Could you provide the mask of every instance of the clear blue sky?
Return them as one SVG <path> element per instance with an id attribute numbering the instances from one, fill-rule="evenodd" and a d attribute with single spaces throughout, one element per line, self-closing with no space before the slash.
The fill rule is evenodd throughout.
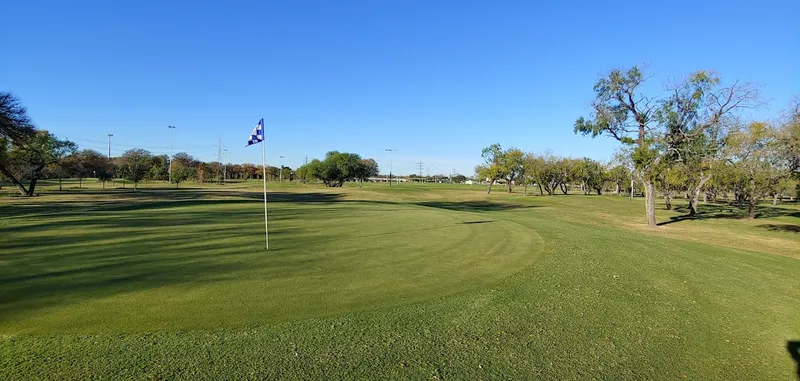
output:
<path id="1" fill-rule="evenodd" d="M 168 125 L 176 125 L 174 148 L 205 160 L 216 160 L 218 138 L 228 150 L 228 161 L 260 163 L 260 147 L 243 148 L 258 118 L 266 118 L 269 164 L 296 166 L 306 157 L 322 157 L 327 150 L 353 151 L 376 159 L 385 173 L 390 163 L 386 148 L 395 148 L 394 173 L 405 174 L 415 170 L 415 162 L 423 160 L 433 173 L 457 171 L 470 175 L 480 159 L 480 148 L 495 142 L 537 152 L 549 149 L 560 155 L 608 159 L 617 144 L 609 139 L 589 139 L 572 134 L 574 118 L 586 114 L 596 78 L 611 68 L 647 63 L 656 91 L 662 82 L 698 69 L 714 69 L 726 80 L 738 79 L 760 83 L 770 106 L 757 112 L 758 118 L 776 115 L 800 89 L 800 1 L 768 1 L 568 2 L 504 1 L 219 1 L 4 1 L 0 66 L 0 89 L 19 94 L 38 126 L 105 153 L 107 133 L 113 133 L 112 155 L 136 146 L 161 154 L 169 151 Z"/>

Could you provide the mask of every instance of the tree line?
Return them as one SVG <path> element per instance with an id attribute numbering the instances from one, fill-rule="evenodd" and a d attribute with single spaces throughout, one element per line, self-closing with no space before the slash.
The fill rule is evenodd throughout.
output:
<path id="1" fill-rule="evenodd" d="M 200 183 L 230 179 L 262 179 L 265 175 L 268 180 L 284 179 L 293 180 L 296 172 L 288 167 L 267 166 L 266 171 L 260 166 L 252 164 L 225 164 L 218 162 L 204 162 L 182 152 L 173 155 L 171 163 L 168 155 L 154 155 L 145 149 L 129 149 L 118 157 L 111 158 L 97 151 L 89 149 L 78 150 L 78 146 L 73 142 L 59 138 L 47 131 L 36 128 L 31 121 L 25 108 L 16 96 L 7 92 L 0 92 L 0 180 L 11 182 L 23 196 L 35 196 L 38 181 L 42 179 L 57 179 L 61 191 L 63 178 L 78 178 L 80 188 L 85 178 L 96 178 L 106 186 L 106 182 L 122 179 L 132 182 L 135 190 L 140 182 L 150 180 L 163 181 L 170 180 L 178 187 L 181 182 L 192 181 Z"/>
<path id="2" fill-rule="evenodd" d="M 476 177 L 488 184 L 487 193 L 491 193 L 493 185 L 499 182 L 504 183 L 508 192 L 512 192 L 513 186 L 523 186 L 525 196 L 528 192 L 528 186 L 536 186 L 540 195 L 567 194 L 574 189 L 578 189 L 586 195 L 594 193 L 599 195 L 605 190 L 610 190 L 620 195 L 631 190 L 630 183 L 631 171 L 622 164 L 604 164 L 596 160 L 585 158 L 577 159 L 557 156 L 549 153 L 544 154 L 526 153 L 517 148 L 510 148 L 505 150 L 497 143 L 483 149 L 484 164 L 478 165 L 475 169 Z"/>
<path id="3" fill-rule="evenodd" d="M 378 163 L 373 159 L 362 159 L 358 154 L 333 151 L 327 153 L 323 160 L 316 159 L 294 171 L 288 167 L 260 166 L 248 163 L 240 164 L 201 161 L 184 152 L 177 153 L 171 158 L 167 155 L 154 155 L 145 149 L 131 149 L 113 158 L 91 149 L 79 150 L 75 143 L 59 138 L 45 130 L 36 129 L 21 102 L 12 93 L 0 93 L 0 178 L 11 182 L 23 196 L 33 196 L 39 179 L 56 179 L 62 191 L 62 180 L 68 178 L 78 179 L 78 187 L 82 186 L 83 179 L 95 178 L 102 182 L 105 189 L 107 182 L 122 179 L 132 182 L 135 190 L 141 181 L 171 181 L 177 188 L 182 183 L 189 181 L 200 183 L 238 179 L 298 180 L 303 182 L 320 181 L 329 187 L 340 187 L 347 181 L 363 181 L 378 174 Z"/>
<path id="4" fill-rule="evenodd" d="M 689 215 L 696 215 L 701 194 L 705 200 L 731 196 L 734 203 L 747 208 L 750 218 L 755 218 L 756 207 L 765 197 L 772 196 L 774 204 L 785 196 L 797 196 L 800 179 L 800 99 L 795 99 L 786 111 L 771 121 L 743 120 L 742 111 L 763 105 L 759 88 L 753 84 L 736 81 L 725 85 L 713 71 L 697 71 L 674 83 L 666 84 L 664 93 L 645 93 L 642 88 L 648 77 L 637 66 L 627 70 L 615 69 L 598 80 L 594 87 L 595 96 L 590 117 L 579 117 L 572 127 L 575 133 L 593 137 L 608 136 L 623 144 L 615 159 L 616 165 L 603 165 L 591 159 L 572 159 L 526 153 L 516 148 L 503 150 L 499 144 L 488 146 L 482 152 L 485 163 L 476 167 L 476 176 L 489 182 L 488 193 L 497 181 L 505 182 L 510 192 L 513 184 L 536 184 L 550 195 L 558 191 L 566 194 L 570 185 L 577 184 L 588 195 L 592 189 L 599 193 L 604 185 L 612 184 L 618 189 L 632 179 L 643 191 L 645 198 L 645 214 L 649 225 L 656 226 L 655 199 L 660 192 L 667 209 L 671 209 L 671 198 L 682 193 L 689 199 Z"/>

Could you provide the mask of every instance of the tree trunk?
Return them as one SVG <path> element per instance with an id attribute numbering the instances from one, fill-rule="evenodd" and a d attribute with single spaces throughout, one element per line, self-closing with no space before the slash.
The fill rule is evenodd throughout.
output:
<path id="1" fill-rule="evenodd" d="M 654 187 L 652 181 L 648 179 L 644 179 L 645 195 L 645 203 L 647 220 L 648 226 L 656 227 L 655 202 L 655 196 Z"/>
<path id="2" fill-rule="evenodd" d="M 690 196 L 689 203 L 689 215 L 694 217 L 697 213 L 697 206 L 699 199 L 700 188 L 696 188 Z"/>
<path id="3" fill-rule="evenodd" d="M 670 210 L 672 209 L 671 200 L 671 196 L 668 194 L 664 194 L 665 208 L 666 210 Z"/>
<path id="4" fill-rule="evenodd" d="M 568 193 L 568 190 L 565 184 L 561 183 L 563 184 L 560 185 L 562 193 L 565 195 L 569 194 Z"/>
<path id="5" fill-rule="evenodd" d="M 617 183 L 616 186 L 616 195 L 619 196 L 620 196 L 620 188 L 621 188 L 619 183 Z"/>
<path id="6" fill-rule="evenodd" d="M 102 181 L 102 189 L 105 190 L 105 187 L 106 181 Z"/>
<path id="7" fill-rule="evenodd" d="M 601 188 L 596 188 L 597 195 L 601 195 Z"/>
<path id="8" fill-rule="evenodd" d="M 36 185 L 38 181 L 38 176 L 36 175 L 34 175 L 29 184 L 27 196 L 31 197 L 32 196 L 34 195 Z"/>
<path id="9" fill-rule="evenodd" d="M 755 219 L 755 208 L 758 201 L 753 199 L 751 199 L 748 204 L 748 218 L 751 219 Z"/>
<path id="10" fill-rule="evenodd" d="M 508 193 L 512 193 L 512 181 L 510 178 L 507 182 L 507 185 Z"/>
<path id="11" fill-rule="evenodd" d="M 694 217 L 697 213 L 697 209 L 699 201 L 699 196 L 701 191 L 706 183 L 712 178 L 712 174 L 705 175 L 701 172 L 700 176 L 700 180 L 696 188 L 690 190 L 687 194 L 690 198 L 690 204 L 689 202 L 690 211 L 689 215 Z M 706 196 L 704 191 L 704 202 L 707 200 Z"/>
<path id="12" fill-rule="evenodd" d="M 524 184 L 524 196 L 527 196 L 527 191 L 528 185 L 526 181 Z"/>
<path id="13" fill-rule="evenodd" d="M 539 188 L 540 192 L 540 195 L 543 196 L 543 190 L 541 184 L 539 184 L 541 183 L 537 184 Z"/>
<path id="14" fill-rule="evenodd" d="M 58 181 L 59 187 L 59 192 L 63 191 L 62 190 L 62 185 L 63 179 L 59 177 Z"/>
<path id="15" fill-rule="evenodd" d="M 138 182 L 134 181 L 134 191 L 138 190 L 137 189 L 137 186 Z"/>
<path id="16" fill-rule="evenodd" d="M 777 192 L 775 195 L 774 193 L 773 202 L 773 206 L 777 205 L 778 203 L 778 197 L 779 199 Z"/>
<path id="17" fill-rule="evenodd" d="M 488 186 L 487 190 L 487 194 L 491 194 L 491 189 L 495 181 L 496 180 L 491 180 Z"/>
<path id="18" fill-rule="evenodd" d="M 0 173 L 2 173 L 5 177 L 9 179 L 14 186 L 16 186 L 22 196 L 26 196 L 28 192 L 28 191 L 25 186 L 4 167 L 0 165 Z"/>
<path id="19" fill-rule="evenodd" d="M 703 192 L 703 202 L 706 203 L 708 202 L 708 192 Z"/>

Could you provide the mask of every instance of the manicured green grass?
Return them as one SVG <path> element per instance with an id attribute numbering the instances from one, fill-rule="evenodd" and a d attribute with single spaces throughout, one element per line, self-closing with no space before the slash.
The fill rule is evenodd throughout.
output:
<path id="1" fill-rule="evenodd" d="M 328 190 L 312 185 L 270 184 L 271 251 L 264 251 L 260 183 L 249 182 L 174 191 L 154 183 L 137 192 L 83 190 L 47 194 L 35 199 L 0 197 L 0 265 L 0 379 L 262 379 L 266 378 L 561 379 L 794 379 L 796 366 L 786 348 L 789 340 L 800 340 L 800 236 L 792 227 L 800 225 L 800 209 L 795 205 L 761 208 L 762 218 L 751 221 L 735 218 L 740 211 L 722 204 L 703 205 L 701 218 L 685 221 L 678 212 L 658 211 L 664 225 L 656 229 L 644 227 L 642 201 L 610 196 L 528 196 L 505 194 L 501 188 L 487 198 L 482 187 L 437 184 L 369 185 Z"/>

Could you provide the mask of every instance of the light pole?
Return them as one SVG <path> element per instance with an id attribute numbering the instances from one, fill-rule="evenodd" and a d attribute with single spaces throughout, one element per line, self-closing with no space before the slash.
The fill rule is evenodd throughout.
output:
<path id="1" fill-rule="evenodd" d="M 169 166 L 169 170 L 168 168 L 169 176 L 169 184 L 171 184 L 171 173 L 173 157 L 173 147 L 172 149 L 173 143 L 173 130 L 177 127 L 170 125 L 168 127 L 170 134 L 170 147 Z"/>
<path id="2" fill-rule="evenodd" d="M 108 136 L 108 158 L 111 159 L 111 137 L 114 135 L 109 133 Z"/>
<path id="3" fill-rule="evenodd" d="M 393 152 L 398 151 L 395 149 L 391 149 L 387 148 L 386 151 L 389 152 L 390 152 L 390 166 L 389 183 L 390 187 L 392 185 L 393 177 L 392 173 L 393 165 Z"/>
<path id="4" fill-rule="evenodd" d="M 281 160 L 280 166 L 279 177 L 279 182 L 282 183 L 282 171 L 284 166 Z M 283 156 L 279 156 L 280 159 L 283 159 L 285 157 Z"/>

